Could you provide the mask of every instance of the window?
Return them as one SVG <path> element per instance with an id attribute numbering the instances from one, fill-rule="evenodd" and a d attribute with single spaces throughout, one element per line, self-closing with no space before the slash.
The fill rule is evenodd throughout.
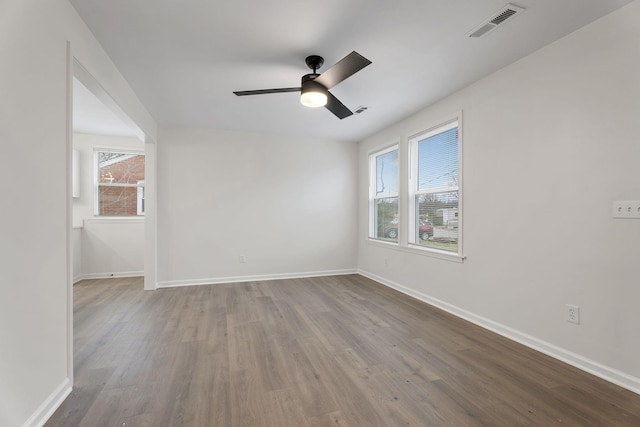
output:
<path id="1" fill-rule="evenodd" d="M 459 237 L 460 162 L 459 147 L 459 125 L 457 119 L 413 137 L 409 141 L 410 158 L 409 199 L 409 224 L 413 231 L 408 236 L 409 244 L 460 254 Z"/>
<path id="2" fill-rule="evenodd" d="M 144 177 L 145 159 L 144 154 L 137 152 L 130 152 L 108 151 L 95 151 L 96 171 L 96 189 L 95 212 L 97 216 L 138 216 L 144 214 Z"/>
<path id="3" fill-rule="evenodd" d="M 369 154 L 369 239 L 372 244 L 393 243 L 401 250 L 459 262 L 464 260 L 462 244 L 462 162 L 461 113 L 457 113 L 448 120 L 408 138 L 391 147 Z"/>
<path id="4" fill-rule="evenodd" d="M 398 241 L 398 225 L 399 157 L 398 145 L 389 148 L 370 155 L 370 216 L 369 237 L 394 242 Z"/>

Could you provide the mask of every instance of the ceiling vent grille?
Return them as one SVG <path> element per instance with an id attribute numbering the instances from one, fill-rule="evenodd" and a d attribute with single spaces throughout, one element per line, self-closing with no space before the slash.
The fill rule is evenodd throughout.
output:
<path id="1" fill-rule="evenodd" d="M 510 3 L 508 4 L 490 18 L 469 32 L 467 35 L 472 38 L 480 38 L 508 20 L 521 13 L 525 10 L 524 8 Z"/>

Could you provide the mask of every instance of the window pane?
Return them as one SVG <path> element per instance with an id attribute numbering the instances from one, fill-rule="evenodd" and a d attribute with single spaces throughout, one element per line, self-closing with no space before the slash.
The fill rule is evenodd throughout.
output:
<path id="1" fill-rule="evenodd" d="M 458 127 L 454 128 L 427 138 L 418 142 L 418 191 L 425 190 L 445 189 L 458 186 L 459 177 L 458 170 Z"/>
<path id="2" fill-rule="evenodd" d="M 417 209 L 416 218 L 418 218 L 415 231 L 416 235 L 415 243 L 431 248 L 454 252 L 458 252 L 458 197 L 459 193 L 457 191 L 450 192 L 416 195 L 416 205 Z"/>
<path id="3" fill-rule="evenodd" d="M 145 211 L 145 188 L 143 187 L 137 187 L 137 214 L 139 215 L 143 215 Z M 140 181 L 139 184 L 144 184 L 144 181 Z"/>
<path id="4" fill-rule="evenodd" d="M 126 153 L 104 152 L 98 152 L 99 179 L 99 183 L 105 183 L 109 184 L 114 183 L 131 184 L 135 184 L 139 181 L 144 180 L 144 155 L 139 155 Z"/>
<path id="5" fill-rule="evenodd" d="M 144 186 L 145 158 L 144 154 L 125 152 L 97 151 L 97 158 L 98 168 L 97 175 L 98 183 L 97 190 L 97 216 L 138 216 L 144 214 Z"/>
<path id="6" fill-rule="evenodd" d="M 138 216 L 138 187 L 121 187 L 99 186 L 98 192 L 99 202 L 98 200 L 99 211 L 98 215 L 109 216 Z"/>
<path id="7" fill-rule="evenodd" d="M 376 199 L 375 204 L 375 211 L 374 215 L 375 221 L 375 238 L 396 242 L 398 241 L 398 197 L 395 197 L 388 198 Z"/>
<path id="8" fill-rule="evenodd" d="M 398 151 L 397 149 L 384 154 L 376 156 L 376 197 L 390 195 L 398 195 L 398 180 L 399 176 L 398 167 Z"/>

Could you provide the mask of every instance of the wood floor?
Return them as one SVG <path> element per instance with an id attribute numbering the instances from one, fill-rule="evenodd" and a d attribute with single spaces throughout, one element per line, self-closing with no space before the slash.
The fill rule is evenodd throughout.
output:
<path id="1" fill-rule="evenodd" d="M 72 393 L 46 425 L 51 426 L 271 426 L 275 427 L 328 426 L 640 426 L 640 396 L 526 348 L 357 275 L 258 282 L 143 291 L 141 279 L 117 279 L 82 281 L 74 287 L 75 386 Z"/>

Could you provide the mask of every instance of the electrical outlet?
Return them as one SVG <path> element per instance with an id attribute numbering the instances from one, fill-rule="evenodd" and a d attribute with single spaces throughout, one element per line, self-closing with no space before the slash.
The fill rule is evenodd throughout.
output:
<path id="1" fill-rule="evenodd" d="M 244 255 L 239 255 L 239 263 L 245 263 L 246 261 L 246 256 Z"/>
<path id="2" fill-rule="evenodd" d="M 572 323 L 576 324 L 580 324 L 580 311 L 579 306 L 568 304 L 566 306 L 566 321 Z"/>

